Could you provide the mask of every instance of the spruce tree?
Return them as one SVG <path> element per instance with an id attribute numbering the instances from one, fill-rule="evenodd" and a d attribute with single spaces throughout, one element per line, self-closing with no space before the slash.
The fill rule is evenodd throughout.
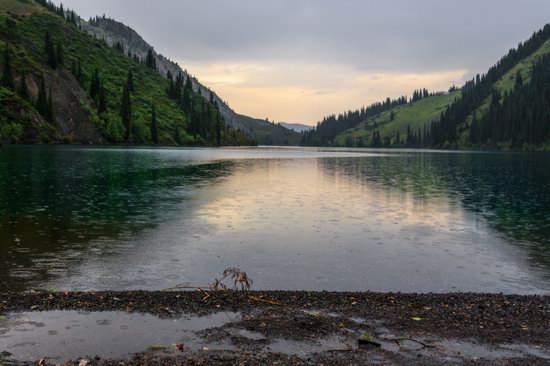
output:
<path id="1" fill-rule="evenodd" d="M 105 89 L 102 85 L 100 88 L 99 94 L 98 113 L 101 114 L 107 112 L 107 108 L 106 93 Z"/>
<path id="2" fill-rule="evenodd" d="M 92 79 L 90 85 L 90 98 L 95 99 L 98 94 L 99 94 L 101 86 L 101 82 L 98 69 L 96 68 L 92 76 Z"/>
<path id="3" fill-rule="evenodd" d="M 49 32 L 50 31 L 46 31 L 45 40 L 45 50 L 47 58 L 48 63 L 52 69 L 56 69 L 57 67 L 57 58 L 55 46 L 53 40 Z"/>
<path id="4" fill-rule="evenodd" d="M 15 90 L 15 85 L 12 67 L 11 60 L 11 54 L 9 45 L 6 45 L 4 52 L 4 69 L 2 75 L 1 81 L 1 85 L 10 90 Z"/>
<path id="5" fill-rule="evenodd" d="M 158 144 L 159 140 L 158 141 L 159 134 L 158 121 L 157 121 L 155 104 L 152 105 L 151 116 L 151 126 L 150 124 L 151 136 L 152 141 L 154 144 Z"/>
<path id="6" fill-rule="evenodd" d="M 218 119 L 217 119 L 215 127 L 216 141 L 217 146 L 221 146 L 222 140 L 222 120 L 221 116 L 218 115 Z"/>
<path id="7" fill-rule="evenodd" d="M 126 143 L 130 143 L 130 132 L 132 120 L 132 113 L 131 98 L 129 90 L 127 85 L 124 85 L 123 90 L 121 104 L 121 108 L 120 113 L 123 125 L 125 129 L 125 137 L 124 139 Z"/>
<path id="8" fill-rule="evenodd" d="M 46 55 L 49 55 L 50 51 L 50 47 L 52 43 L 52 39 L 49 30 L 46 30 L 45 36 L 44 51 Z"/>
<path id="9" fill-rule="evenodd" d="M 156 60 L 153 53 L 152 49 L 149 49 L 146 58 L 145 63 L 147 67 L 152 69 L 155 70 L 156 70 Z"/>
<path id="10" fill-rule="evenodd" d="M 134 78 L 132 70 L 130 69 L 128 73 L 127 80 L 127 85 L 130 92 L 135 92 L 135 89 Z"/>

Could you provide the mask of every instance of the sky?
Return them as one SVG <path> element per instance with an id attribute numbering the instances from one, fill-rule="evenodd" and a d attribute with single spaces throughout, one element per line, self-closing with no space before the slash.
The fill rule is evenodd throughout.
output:
<path id="1" fill-rule="evenodd" d="M 239 113 L 280 122 L 302 123 L 312 125 L 327 115 L 336 114 L 391 97 L 410 95 L 414 89 L 427 88 L 434 91 L 445 90 L 453 84 L 460 85 L 475 74 L 484 72 L 508 51 L 550 21 L 550 1 L 546 0 L 315 0 L 94 0 L 64 0 L 62 4 L 77 11 L 83 18 L 103 14 L 131 26 L 160 53 L 177 62 L 202 82 L 213 89 Z"/>

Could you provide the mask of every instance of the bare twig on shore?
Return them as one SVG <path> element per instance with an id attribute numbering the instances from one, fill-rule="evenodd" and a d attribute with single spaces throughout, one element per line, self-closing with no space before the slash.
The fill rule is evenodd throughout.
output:
<path id="1" fill-rule="evenodd" d="M 201 292 L 204 296 L 203 300 L 210 298 L 210 294 L 203 289 L 207 288 L 211 291 L 225 291 L 229 289 L 227 284 L 223 282 L 229 279 L 233 281 L 232 290 L 249 291 L 253 283 L 253 282 L 244 271 L 242 271 L 237 267 L 229 267 L 224 270 L 221 279 L 215 278 L 213 283 L 211 283 L 206 286 L 194 286 L 187 284 L 181 284 L 174 287 L 161 290 L 168 292 L 189 289 L 193 289 Z M 253 300 L 268 302 L 270 300 L 262 300 L 257 298 Z M 280 305 L 272 301 L 273 304 Z"/>

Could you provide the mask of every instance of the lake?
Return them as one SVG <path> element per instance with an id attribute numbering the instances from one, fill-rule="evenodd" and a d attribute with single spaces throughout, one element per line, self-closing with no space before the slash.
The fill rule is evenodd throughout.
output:
<path id="1" fill-rule="evenodd" d="M 472 291 L 527 294 L 550 293 L 550 155 L 542 153 L 498 153 L 352 149 L 278 148 L 173 149 L 79 147 L 3 146 L 0 150 L 0 291 L 21 291 L 35 288 L 65 290 L 158 290 L 181 284 L 204 285 L 218 276 L 226 267 L 239 266 L 254 280 L 254 289 L 362 291 L 440 292 Z"/>

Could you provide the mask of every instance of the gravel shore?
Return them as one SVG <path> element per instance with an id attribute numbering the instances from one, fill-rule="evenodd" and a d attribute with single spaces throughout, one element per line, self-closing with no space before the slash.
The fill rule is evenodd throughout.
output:
<path id="1" fill-rule="evenodd" d="M 98 292 L 70 293 L 32 292 L 0 295 L 0 315 L 16 312 L 62 310 L 109 311 L 114 310 L 152 314 L 162 318 L 176 318 L 186 315 L 204 315 L 221 312 L 241 313 L 239 320 L 198 332 L 197 336 L 213 343 L 231 345 L 227 350 L 188 349 L 183 343 L 147 350 L 123 360 L 105 360 L 93 357 L 93 348 L 84 358 L 66 364 L 73 365 L 263 365 L 267 364 L 290 365 L 351 365 L 374 364 L 418 365 L 441 364 L 550 365 L 550 297 L 482 294 L 407 294 L 304 292 L 271 291 L 267 292 L 211 292 L 207 299 L 202 292 L 137 292 Z"/>

